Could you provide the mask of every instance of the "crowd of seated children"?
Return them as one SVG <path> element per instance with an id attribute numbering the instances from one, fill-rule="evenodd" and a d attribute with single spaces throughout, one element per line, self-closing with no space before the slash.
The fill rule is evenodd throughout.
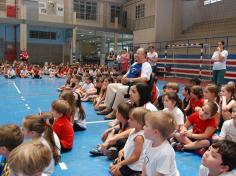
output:
<path id="1" fill-rule="evenodd" d="M 152 103 L 148 85 L 141 83 L 135 84 L 130 87 L 129 96 L 130 105 L 126 103 L 121 103 L 115 116 L 116 120 L 112 123 L 112 127 L 107 129 L 102 136 L 103 144 L 98 145 L 93 151 L 89 152 L 94 155 L 105 155 L 110 159 L 114 159 L 117 155 L 118 157 L 110 167 L 110 171 L 112 175 L 129 175 L 130 173 L 146 175 L 165 174 L 179 175 L 176 167 L 173 149 L 165 142 L 173 136 L 175 140 L 171 140 L 173 148 L 179 151 L 187 150 L 206 149 L 212 144 L 212 136 L 218 128 L 219 120 L 223 125 L 218 140 L 223 141 L 226 139 L 235 142 L 236 130 L 235 114 L 236 110 L 235 93 L 235 85 L 232 81 L 221 87 L 221 92 L 218 94 L 218 88 L 213 84 L 209 84 L 204 88 L 198 85 L 201 83 L 199 79 L 192 79 L 190 85 L 185 85 L 183 92 L 184 99 L 182 104 L 178 95 L 179 87 L 178 83 L 168 82 L 164 88 L 163 94 L 158 97 L 157 105 L 159 112 L 154 113 L 145 111 L 145 125 L 143 133 L 142 127 L 144 123 L 140 121 L 144 107 L 150 111 L 156 111 L 157 109 Z M 86 129 L 85 112 L 80 101 L 90 101 L 95 100 L 95 110 L 102 110 L 108 84 L 115 82 L 120 82 L 117 68 L 109 68 L 106 66 L 99 66 L 95 64 L 76 64 L 68 66 L 61 64 L 57 66 L 52 64 L 45 64 L 42 70 L 39 66 L 28 63 L 16 63 L 12 65 L 5 64 L 1 66 L 1 74 L 6 75 L 11 72 L 15 72 L 15 77 L 20 77 L 25 78 L 30 77 L 40 78 L 43 74 L 60 78 L 67 78 L 67 82 L 65 86 L 61 87 L 61 93 L 59 99 L 53 102 L 51 107 L 54 120 L 51 129 L 49 123 L 42 119 L 42 115 L 33 118 L 27 117 L 24 123 L 24 128 L 31 137 L 41 139 L 41 142 L 50 149 L 52 158 L 49 160 L 58 162 L 60 158 L 60 152 L 67 152 L 72 149 L 74 137 L 74 131 L 81 131 Z M 212 169 L 208 165 L 203 163 L 205 171 L 212 174 Z M 128 114 L 131 107 L 137 107 L 139 113 L 135 113 L 135 108 L 130 115 L 130 121 Z M 47 129 L 54 130 L 54 133 L 47 134 Z M 140 161 L 144 161 L 143 169 L 140 166 Z M 145 151 L 145 148 L 149 148 L 145 153 L 145 158 L 142 151 Z M 44 129 L 36 119 L 44 124 Z M 32 124 L 28 122 L 26 124 L 27 119 L 31 119 Z M 148 145 L 144 144 L 148 139 L 150 144 Z M 155 165 L 160 162 L 166 165 Z M 223 172 L 228 172 L 233 169 L 227 169 Z M 141 144 L 146 147 L 141 149 L 140 149 Z M 41 128 L 34 129 L 37 125 Z M 212 152 L 212 146 L 208 151 Z M 50 161 L 46 168 L 50 167 Z M 45 168 L 41 171 L 45 174 Z M 224 162 L 223 166 L 229 165 Z M 53 143 L 49 140 L 54 139 Z M 166 163 L 170 161 L 171 165 Z M 126 141 L 129 136 L 130 140 Z M 203 160 L 207 157 L 204 155 Z M 54 138 L 58 135 L 58 139 Z M 226 145 L 230 145 L 226 141 Z M 217 151 L 220 147 L 216 147 Z"/>

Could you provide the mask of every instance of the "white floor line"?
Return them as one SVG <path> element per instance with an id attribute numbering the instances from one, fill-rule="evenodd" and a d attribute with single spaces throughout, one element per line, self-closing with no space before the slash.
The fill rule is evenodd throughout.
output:
<path id="1" fill-rule="evenodd" d="M 112 120 L 106 120 L 102 121 L 96 121 L 86 122 L 86 124 L 91 124 L 104 123 L 114 121 Z"/>
<path id="2" fill-rule="evenodd" d="M 14 81 L 13 84 L 16 89 L 19 95 L 20 93 L 21 95 L 21 92 L 15 83 Z"/>
<path id="3" fill-rule="evenodd" d="M 68 168 L 64 162 L 60 162 L 59 165 L 62 171 L 63 170 L 67 170 Z"/>

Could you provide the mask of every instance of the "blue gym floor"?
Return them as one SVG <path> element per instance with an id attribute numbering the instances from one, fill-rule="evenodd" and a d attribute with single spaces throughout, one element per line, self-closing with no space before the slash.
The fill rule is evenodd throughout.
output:
<path id="1" fill-rule="evenodd" d="M 12 123 L 20 125 L 22 124 L 22 120 L 26 115 L 38 113 L 40 108 L 43 111 L 49 111 L 51 102 L 59 97 L 56 88 L 64 84 L 66 79 L 60 79 L 44 77 L 43 79 L 21 79 L 17 78 L 13 80 L 8 80 L 0 76 L 0 115 L 1 113 L 0 124 L 8 124 Z M 54 176 L 109 176 L 109 167 L 110 161 L 103 157 L 90 157 L 89 150 L 91 149 L 101 142 L 100 139 L 102 133 L 107 127 L 107 123 L 102 123 L 90 123 L 87 130 L 83 132 L 76 132 L 73 150 L 70 152 L 62 155 L 61 162 L 65 163 L 68 169 L 64 170 L 63 171 L 59 165 L 56 166 Z M 184 152 L 177 152 L 176 155 L 177 166 L 181 176 L 197 176 L 201 158 L 196 154 Z M 103 121 L 103 116 L 97 116 L 91 103 L 82 103 L 87 115 L 87 122 Z M 159 82 L 158 85 L 160 91 L 165 82 Z"/>

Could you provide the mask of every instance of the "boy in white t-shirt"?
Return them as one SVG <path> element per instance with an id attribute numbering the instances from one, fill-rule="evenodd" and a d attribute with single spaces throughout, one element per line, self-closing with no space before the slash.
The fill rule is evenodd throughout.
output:
<path id="1" fill-rule="evenodd" d="M 169 113 L 161 111 L 157 111 L 159 112 L 149 112 L 145 115 L 145 119 L 144 134 L 146 138 L 152 141 L 150 145 L 146 150 L 144 163 L 143 168 L 142 176 L 179 176 L 179 173 L 176 166 L 175 156 L 175 152 L 174 150 L 167 140 L 168 136 L 173 133 L 176 127 L 176 123 L 173 116 Z"/>
<path id="2" fill-rule="evenodd" d="M 199 171 L 199 176 L 236 176 L 236 175 L 232 170 L 236 168 L 236 143 L 231 141 L 223 140 L 222 140 L 212 144 L 212 145 L 204 154 L 202 158 L 202 164 Z"/>
<path id="3" fill-rule="evenodd" d="M 220 135 L 220 139 L 225 139 L 230 140 L 234 142 L 236 142 L 236 103 L 235 103 L 233 108 L 232 111 L 232 119 L 228 120 L 227 120 L 223 123 L 223 127 L 222 127 Z"/>

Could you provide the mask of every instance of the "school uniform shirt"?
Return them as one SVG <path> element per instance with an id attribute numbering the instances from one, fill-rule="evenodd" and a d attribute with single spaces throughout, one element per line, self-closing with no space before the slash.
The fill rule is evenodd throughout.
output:
<path id="1" fill-rule="evenodd" d="M 84 85 L 82 87 L 83 91 L 84 89 L 86 93 L 87 93 L 93 89 L 95 88 L 93 83 L 88 83 L 90 84 L 84 83 Z"/>
<path id="2" fill-rule="evenodd" d="M 217 128 L 216 121 L 216 119 L 214 118 L 209 119 L 205 120 L 203 120 L 199 118 L 199 114 L 198 113 L 195 113 L 191 114 L 188 118 L 189 122 L 192 124 L 193 128 L 193 134 L 199 134 L 204 133 L 207 127 L 211 127 L 215 129 Z"/>
<path id="3" fill-rule="evenodd" d="M 200 165 L 199 174 L 199 176 L 209 176 L 209 169 L 206 167 L 202 165 Z M 218 176 L 236 176 L 236 174 L 232 171 L 224 173 L 223 173 Z"/>
<path id="4" fill-rule="evenodd" d="M 61 155 L 61 147 L 60 140 L 56 133 L 54 131 L 53 133 L 55 144 L 56 145 L 58 154 Z"/>
<path id="5" fill-rule="evenodd" d="M 0 172 L 1 176 L 10 176 L 10 169 L 5 157 L 2 157 L 0 164 Z"/>
<path id="6" fill-rule="evenodd" d="M 179 173 L 176 166 L 175 153 L 174 149 L 173 148 L 166 139 L 160 146 L 156 147 L 152 147 L 152 143 L 151 145 L 150 143 L 146 150 L 144 163 L 147 176 L 153 176 L 157 174 L 155 173 L 160 173 L 166 176 L 179 176 Z"/>
<path id="7" fill-rule="evenodd" d="M 73 145 L 74 137 L 74 133 L 73 128 L 71 123 L 67 117 L 62 117 L 56 120 L 55 121 L 53 125 L 53 129 L 55 133 L 56 133 L 59 138 L 61 144 L 63 148 L 67 149 L 71 149 Z"/>
<path id="8" fill-rule="evenodd" d="M 128 165 L 129 168 L 135 171 L 142 171 L 142 165 L 144 161 L 145 154 L 146 148 L 150 142 L 149 140 L 145 139 L 144 135 L 144 131 L 142 130 L 138 132 L 135 133 L 135 129 L 132 129 L 126 142 L 124 148 L 124 159 L 125 159 L 129 158 L 132 154 L 135 148 L 135 143 L 134 141 L 137 136 L 143 136 L 144 140 L 143 147 L 142 146 L 142 151 L 139 158 L 136 162 L 133 163 Z"/>
<path id="9" fill-rule="evenodd" d="M 51 153 L 51 159 L 50 163 L 43 171 L 44 174 L 48 176 L 51 176 L 54 172 L 55 160 L 54 160 L 52 152 Z M 51 152 L 51 148 L 49 144 L 45 138 L 44 137 L 40 137 L 39 140 L 43 145 L 47 146 L 50 150 Z"/>
<path id="10" fill-rule="evenodd" d="M 196 100 L 193 98 L 191 98 L 190 101 L 190 106 L 192 110 L 192 112 L 195 112 L 195 108 L 198 107 L 202 107 L 204 103 L 204 99 L 202 98 L 198 100 Z"/>
<path id="11" fill-rule="evenodd" d="M 222 137 L 227 140 L 229 140 L 235 142 L 236 142 L 236 127 L 234 125 L 233 119 L 232 119 L 225 121 L 223 124 L 223 126 L 221 130 L 220 137 Z"/>
<path id="12" fill-rule="evenodd" d="M 183 125 L 184 123 L 184 115 L 182 111 L 176 106 L 171 112 L 168 108 L 165 108 L 163 111 L 171 113 L 174 117 L 177 124 L 178 125 Z"/>
<path id="13" fill-rule="evenodd" d="M 143 107 L 150 111 L 158 111 L 156 107 L 150 102 L 147 102 L 146 105 L 145 103 Z"/>

